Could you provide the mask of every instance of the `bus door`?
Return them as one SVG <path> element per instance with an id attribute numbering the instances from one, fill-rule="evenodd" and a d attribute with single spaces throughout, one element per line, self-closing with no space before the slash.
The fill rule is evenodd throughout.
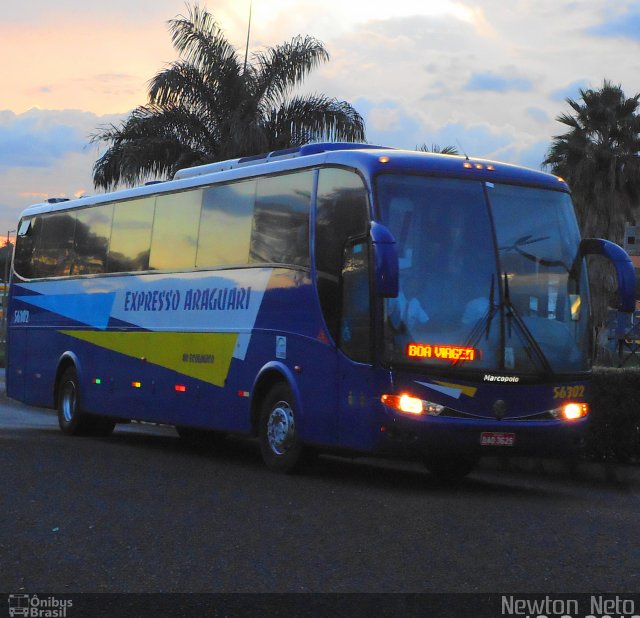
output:
<path id="1" fill-rule="evenodd" d="M 364 412 L 368 408 L 366 382 L 371 376 L 371 335 L 368 233 L 370 221 L 367 192 L 361 176 L 352 171 L 340 168 L 324 168 L 319 171 L 317 190 L 315 226 L 315 260 L 318 297 L 326 326 L 337 347 L 337 380 L 333 382 L 336 386 L 338 402 L 337 439 L 342 446 L 357 445 L 357 436 L 368 425 Z"/>
<path id="2" fill-rule="evenodd" d="M 368 434 L 372 426 L 370 414 L 373 389 L 372 344 L 372 329 L 369 263 L 369 245 L 366 239 L 362 238 L 349 243 L 345 249 L 341 281 L 341 307 L 339 337 L 340 352 L 338 365 L 339 415 L 338 427 L 340 445 L 356 448 L 363 447 L 368 441 Z"/>

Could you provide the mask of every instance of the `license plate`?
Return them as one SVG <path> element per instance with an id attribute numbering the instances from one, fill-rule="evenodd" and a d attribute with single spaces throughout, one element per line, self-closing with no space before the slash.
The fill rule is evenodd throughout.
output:
<path id="1" fill-rule="evenodd" d="M 481 432 L 480 442 L 481 446 L 491 446 L 510 447 L 515 445 L 516 433 L 492 432 Z"/>

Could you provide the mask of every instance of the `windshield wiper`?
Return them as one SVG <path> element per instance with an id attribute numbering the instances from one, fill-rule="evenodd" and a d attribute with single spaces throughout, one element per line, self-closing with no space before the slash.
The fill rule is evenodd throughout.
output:
<path id="1" fill-rule="evenodd" d="M 500 305 L 495 303 L 494 299 L 495 295 L 495 276 L 492 274 L 489 297 L 489 306 L 486 313 L 481 319 L 477 321 L 474 327 L 469 334 L 465 342 L 465 347 L 474 348 L 484 333 L 485 339 L 489 338 L 492 323 L 495 316 L 499 313 Z M 451 363 L 454 368 L 462 365 L 462 361 L 455 360 Z"/>
<path id="2" fill-rule="evenodd" d="M 533 336 L 516 309 L 511 300 L 508 278 L 508 274 L 504 272 L 503 277 L 504 285 L 503 304 L 506 310 L 505 317 L 508 318 L 509 337 L 511 337 L 511 320 L 513 319 L 543 368 L 545 373 L 552 374 L 553 370 L 543 351 L 538 343 Z M 525 349 L 528 353 L 532 361 L 534 360 L 527 347 L 525 345 Z"/>

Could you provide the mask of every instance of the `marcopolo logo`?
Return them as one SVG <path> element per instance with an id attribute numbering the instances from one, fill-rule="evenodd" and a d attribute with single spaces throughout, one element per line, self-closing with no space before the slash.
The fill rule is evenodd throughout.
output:
<path id="1" fill-rule="evenodd" d="M 517 376 L 501 375 L 485 374 L 483 378 L 485 382 L 495 382 L 514 383 L 518 383 L 521 379 Z"/>
<path id="2" fill-rule="evenodd" d="M 8 600 L 10 617 L 45 618 L 65 618 L 69 615 L 68 611 L 73 605 L 73 601 L 68 599 L 61 599 L 54 596 L 42 596 L 27 594 L 10 594 Z"/>

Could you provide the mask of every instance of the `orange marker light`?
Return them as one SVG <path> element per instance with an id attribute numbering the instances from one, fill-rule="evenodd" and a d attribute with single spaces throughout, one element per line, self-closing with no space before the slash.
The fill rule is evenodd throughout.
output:
<path id="1" fill-rule="evenodd" d="M 388 163 L 389 161 L 390 160 L 388 156 L 380 156 L 378 160 L 380 161 L 378 162 L 385 164 L 383 163 Z"/>
<path id="2" fill-rule="evenodd" d="M 141 388 L 142 385 L 141 382 L 137 381 L 133 381 L 135 382 L 131 382 L 131 386 L 134 388 Z"/>

